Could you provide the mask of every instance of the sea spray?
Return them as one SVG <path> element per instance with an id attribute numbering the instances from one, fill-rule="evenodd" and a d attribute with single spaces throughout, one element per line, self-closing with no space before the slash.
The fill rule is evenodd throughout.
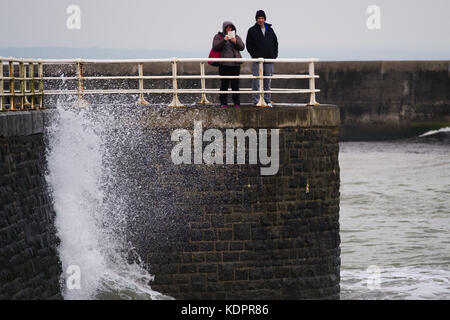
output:
<path id="1" fill-rule="evenodd" d="M 450 134 L 450 127 L 443 127 L 437 130 L 432 130 L 428 131 L 425 133 L 420 135 L 419 137 L 425 137 L 434 136 L 440 134 L 444 135 L 445 134 Z"/>
<path id="2" fill-rule="evenodd" d="M 153 278 L 148 272 L 139 256 L 125 237 L 127 218 L 132 216 L 127 210 L 126 199 L 111 194 L 111 190 L 120 189 L 121 180 L 113 175 L 108 164 L 115 163 L 114 150 L 109 149 L 105 143 L 105 136 L 109 131 L 115 118 L 106 112 L 97 112 L 88 108 L 74 108 L 72 104 L 67 102 L 58 102 L 57 106 L 46 132 L 48 144 L 47 148 L 48 172 L 46 178 L 50 187 L 56 213 L 55 223 L 60 243 L 58 248 L 63 270 L 61 280 L 64 299 L 155 299 L 168 298 L 150 289 L 149 283 Z M 76 265 L 80 271 L 80 288 L 72 288 L 66 284 L 74 275 L 66 272 Z M 132 139 L 123 138 L 122 143 L 132 143 Z"/>

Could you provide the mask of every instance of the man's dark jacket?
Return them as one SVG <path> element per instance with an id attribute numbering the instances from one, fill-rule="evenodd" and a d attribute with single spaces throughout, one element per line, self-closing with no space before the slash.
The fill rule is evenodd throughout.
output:
<path id="1" fill-rule="evenodd" d="M 257 23 L 248 30 L 246 41 L 246 47 L 252 58 L 263 58 L 274 59 L 278 57 L 278 41 L 275 33 L 271 27 L 271 24 L 265 23 L 266 28 L 264 36 L 260 26 Z"/>

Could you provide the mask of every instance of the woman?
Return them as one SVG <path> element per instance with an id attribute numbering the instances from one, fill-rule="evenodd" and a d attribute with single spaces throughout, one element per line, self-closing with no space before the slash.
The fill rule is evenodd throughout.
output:
<path id="1" fill-rule="evenodd" d="M 229 21 L 225 21 L 223 24 L 223 31 L 216 34 L 213 40 L 213 49 L 221 52 L 220 58 L 242 58 L 240 51 L 244 51 L 245 46 L 241 38 L 236 33 L 236 29 L 233 23 Z M 222 76 L 239 76 L 240 72 L 240 66 L 241 62 L 221 62 L 219 65 L 219 74 Z M 220 91 L 227 91 L 231 82 L 232 91 L 239 91 L 239 79 L 221 79 L 221 86 Z M 235 108 L 240 108 L 240 101 L 239 94 L 235 93 L 231 95 Z M 228 108 L 227 99 L 227 94 L 220 94 L 220 101 L 222 108 Z"/>

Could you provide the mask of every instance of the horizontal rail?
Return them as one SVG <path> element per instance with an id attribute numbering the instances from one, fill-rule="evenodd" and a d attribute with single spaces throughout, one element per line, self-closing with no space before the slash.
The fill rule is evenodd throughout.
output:
<path id="1" fill-rule="evenodd" d="M 86 76 L 82 78 L 85 80 L 127 80 L 150 79 L 154 80 L 165 79 L 173 79 L 175 76 Z M 215 75 L 201 76 L 191 75 L 189 76 L 176 76 L 176 78 L 181 79 L 259 79 L 259 76 L 246 75 L 234 76 L 225 76 Z M 264 79 L 308 79 L 313 78 L 308 75 L 276 75 L 274 76 L 263 76 Z M 43 80 L 77 80 L 77 77 L 43 77 Z M 21 79 L 26 80 L 32 80 L 32 78 L 14 78 L 17 80 Z M 318 79 L 320 77 L 318 75 L 312 77 Z M 7 77 L 2 78 L 5 79 L 12 79 Z"/>
<path id="2" fill-rule="evenodd" d="M 20 91 L 15 91 L 15 93 L 4 93 L 3 96 L 14 96 L 18 97 L 25 96 L 30 96 L 43 95 L 44 93 L 37 93 L 29 92 L 23 93 Z M 46 95 L 48 93 L 46 92 L 45 92 Z"/>
<path id="3" fill-rule="evenodd" d="M 177 58 L 155 59 L 124 59 L 118 60 L 100 59 L 24 59 L 0 57 L 0 111 L 11 110 L 38 109 L 43 107 L 43 97 L 53 95 L 78 95 L 79 100 L 83 100 L 83 95 L 98 94 L 139 94 L 138 104 L 149 104 L 144 98 L 144 94 L 173 94 L 172 103 L 168 106 L 179 107 L 183 106 L 178 98 L 178 94 L 201 94 L 200 104 L 209 104 L 205 94 L 250 94 L 259 95 L 257 106 L 265 107 L 269 106 L 265 101 L 265 94 L 310 94 L 310 100 L 309 105 L 318 105 L 314 95 L 321 91 L 315 88 L 315 80 L 320 77 L 314 73 L 314 63 L 320 59 L 312 58 L 295 59 L 231 58 Z M 259 70 L 257 74 L 231 76 L 211 75 L 206 75 L 205 70 L 206 62 L 223 62 L 256 63 Z M 138 75 L 115 75 L 83 76 L 83 66 L 89 64 L 107 64 L 134 64 L 138 66 Z M 250 88 L 244 88 L 238 91 L 223 91 L 216 89 L 207 89 L 204 81 L 214 79 L 250 79 L 258 84 L 260 89 L 254 90 Z M 309 66 L 307 74 L 280 74 L 267 76 L 263 74 L 263 66 L 267 63 L 307 63 Z M 115 80 L 138 80 L 140 89 L 84 89 L 84 81 L 99 81 Z M 301 79 L 309 79 L 309 89 L 295 88 L 273 88 L 269 90 L 264 90 L 264 82 L 269 79 L 284 79 L 288 80 Z M 76 76 L 44 76 L 43 65 L 66 64 L 75 65 Z M 172 67 L 172 75 L 144 75 L 143 63 L 170 63 Z M 177 71 L 177 63 L 189 63 L 196 62 L 200 63 L 200 75 L 180 75 Z M 164 89 L 144 89 L 144 80 L 172 80 L 172 88 Z M 63 89 L 57 90 L 43 88 L 51 81 L 76 81 L 77 89 Z M 200 80 L 202 88 L 196 89 L 178 88 L 178 80 Z M 4 74 L 5 65 L 9 71 L 8 75 Z M 5 91 L 5 84 L 9 83 L 9 89 Z M 9 109 L 7 107 L 6 99 L 9 99 Z M 18 81 L 19 87 L 14 86 Z M 18 98 L 20 103 L 15 103 Z"/>
<path id="4" fill-rule="evenodd" d="M 204 90 L 200 89 L 178 89 L 177 92 L 179 93 L 190 94 L 203 93 L 222 94 L 236 93 L 243 94 L 266 93 L 272 93 L 276 94 L 281 93 L 309 93 L 313 92 L 309 89 L 282 89 L 260 90 L 253 90 L 250 88 L 246 88 L 238 91 L 222 91 L 215 89 L 208 89 Z M 154 93 L 155 94 L 170 94 L 174 93 L 172 89 L 146 89 L 142 90 L 136 89 L 119 89 L 115 90 L 107 89 L 103 89 L 101 90 L 84 90 L 82 94 L 137 94 L 141 93 L 148 94 Z M 46 90 L 45 93 L 47 95 L 73 95 L 79 92 L 76 90 Z M 317 88 L 315 91 L 316 93 L 321 92 Z M 20 94 L 16 94 L 16 96 L 20 96 Z"/>
<path id="5" fill-rule="evenodd" d="M 109 63 L 107 64 L 116 63 L 120 64 L 127 63 L 135 64 L 138 63 L 158 63 L 165 62 L 170 63 L 174 61 L 181 62 L 213 62 L 217 61 L 224 62 L 259 62 L 261 58 L 173 58 L 151 59 L 117 59 L 113 60 L 109 59 L 28 59 L 0 57 L 0 60 L 14 62 L 54 64 L 66 64 L 85 63 L 96 64 Z M 316 58 L 294 58 L 292 59 L 263 59 L 265 63 L 298 63 L 319 62 L 320 60 Z"/>

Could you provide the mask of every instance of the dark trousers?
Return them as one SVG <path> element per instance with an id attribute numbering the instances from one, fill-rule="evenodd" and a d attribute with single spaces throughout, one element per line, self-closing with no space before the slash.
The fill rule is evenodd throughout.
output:
<path id="1" fill-rule="evenodd" d="M 240 66 L 224 66 L 220 65 L 219 68 L 219 74 L 222 76 L 238 76 L 240 73 Z M 239 91 L 239 79 L 221 79 L 221 84 L 220 91 L 227 91 L 231 81 L 231 87 L 232 91 Z M 227 105 L 227 94 L 220 94 L 219 96 L 221 105 Z M 240 99 L 239 94 L 232 94 L 232 99 L 234 104 L 240 105 Z"/>

